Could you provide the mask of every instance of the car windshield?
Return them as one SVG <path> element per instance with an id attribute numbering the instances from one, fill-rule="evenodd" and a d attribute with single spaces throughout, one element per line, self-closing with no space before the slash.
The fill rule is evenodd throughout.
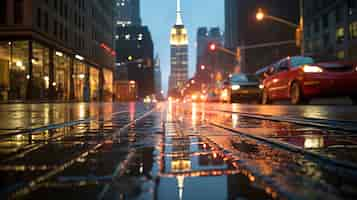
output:
<path id="1" fill-rule="evenodd" d="M 298 67 L 304 65 L 313 64 L 314 62 L 314 60 L 310 57 L 292 57 L 291 60 L 291 66 L 294 67 Z"/>
<path id="2" fill-rule="evenodd" d="M 258 82 L 258 78 L 254 75 L 246 75 L 240 74 L 242 75 L 233 75 L 231 79 L 232 82 Z"/>

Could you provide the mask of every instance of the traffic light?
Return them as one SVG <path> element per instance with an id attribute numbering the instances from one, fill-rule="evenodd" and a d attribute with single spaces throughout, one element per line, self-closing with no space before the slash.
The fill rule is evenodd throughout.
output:
<path id="1" fill-rule="evenodd" d="M 215 51 L 217 47 L 216 48 L 216 44 L 212 43 L 212 45 L 211 43 L 209 47 L 211 51 Z"/>

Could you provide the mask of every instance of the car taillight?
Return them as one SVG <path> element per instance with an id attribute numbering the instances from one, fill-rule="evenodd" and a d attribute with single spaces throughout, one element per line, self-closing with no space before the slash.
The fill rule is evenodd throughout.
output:
<path id="1" fill-rule="evenodd" d="M 323 69 L 317 66 L 314 66 L 306 65 L 303 67 L 303 71 L 306 73 L 319 73 L 323 72 Z"/>

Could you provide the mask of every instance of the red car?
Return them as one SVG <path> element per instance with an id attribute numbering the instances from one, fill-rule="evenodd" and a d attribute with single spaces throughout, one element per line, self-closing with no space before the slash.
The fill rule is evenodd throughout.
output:
<path id="1" fill-rule="evenodd" d="M 291 103 L 296 105 L 297 104 L 307 103 L 311 98 L 318 97 L 325 97 L 348 96 L 352 99 L 355 104 L 357 103 L 357 64 L 342 62 L 337 62 L 315 63 L 313 59 L 308 57 L 287 57 L 272 65 L 264 75 L 266 79 L 263 81 L 264 87 L 262 98 L 262 104 L 268 104 L 274 100 L 283 100 L 290 99 Z"/>

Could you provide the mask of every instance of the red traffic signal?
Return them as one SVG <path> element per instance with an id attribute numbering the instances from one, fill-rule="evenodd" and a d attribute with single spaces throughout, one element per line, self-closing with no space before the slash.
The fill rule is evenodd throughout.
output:
<path id="1" fill-rule="evenodd" d="M 209 48 L 211 51 L 215 51 L 217 47 L 216 48 L 216 44 L 212 43 L 213 44 L 210 44 Z"/>

